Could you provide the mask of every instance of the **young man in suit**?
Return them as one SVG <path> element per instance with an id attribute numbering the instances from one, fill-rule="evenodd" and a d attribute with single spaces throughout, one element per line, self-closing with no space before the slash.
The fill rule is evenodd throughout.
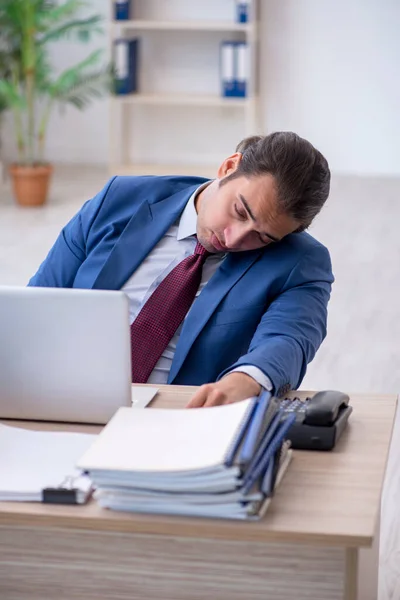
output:
<path id="1" fill-rule="evenodd" d="M 305 232 L 329 195 L 330 173 L 327 161 L 309 142 L 290 132 L 278 132 L 265 137 L 255 136 L 240 143 L 235 153 L 223 161 L 214 180 L 195 177 L 113 177 L 94 198 L 87 202 L 65 227 L 29 285 L 122 290 L 129 296 L 132 346 L 132 382 L 166 383 L 201 386 L 189 403 L 190 407 L 210 406 L 237 401 L 258 394 L 263 387 L 280 396 L 299 386 L 309 364 L 326 334 L 327 307 L 333 279 L 328 250 Z"/>

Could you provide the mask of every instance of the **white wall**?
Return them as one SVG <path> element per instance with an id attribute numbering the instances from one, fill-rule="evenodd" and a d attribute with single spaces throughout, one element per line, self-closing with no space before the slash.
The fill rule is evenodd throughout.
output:
<path id="1" fill-rule="evenodd" d="M 343 173 L 385 175 L 400 175 L 400 154 L 397 149 L 400 132 L 400 2 L 395 0 L 262 0 L 261 44 L 262 114 L 265 130 L 293 130 L 311 140 L 327 157 L 333 171 Z M 106 163 L 108 156 L 109 109 L 107 101 L 99 101 L 83 113 L 70 109 L 64 115 L 54 114 L 49 131 L 47 150 L 48 157 L 54 161 L 73 162 Z M 54 63 L 57 69 L 87 54 L 88 47 L 70 44 L 54 45 Z M 183 131 L 179 140 L 179 132 L 169 140 L 168 151 L 179 153 L 187 141 L 187 131 Z M 3 137 L 3 154 L 10 157 L 14 151 L 10 127 L 6 125 Z M 109 17 L 110 2 L 106 0 L 95 0 L 94 9 Z M 199 60 L 200 78 L 207 76 L 207 65 Z M 196 160 L 193 148 L 189 146 L 186 160 Z M 158 132 L 156 128 L 148 131 L 148 139 L 155 140 Z M 97 47 L 99 43 L 108 46 L 108 40 L 106 36 L 92 46 Z M 169 8 L 181 0 L 169 0 Z M 226 5 L 229 0 L 218 0 Z"/>
<path id="2" fill-rule="evenodd" d="M 343 173 L 400 175 L 400 154 L 397 147 L 400 133 L 400 0 L 285 0 L 281 2 L 271 0 L 263 3 L 262 72 L 265 122 L 269 130 L 291 129 L 308 138 L 325 153 L 334 171 Z"/>

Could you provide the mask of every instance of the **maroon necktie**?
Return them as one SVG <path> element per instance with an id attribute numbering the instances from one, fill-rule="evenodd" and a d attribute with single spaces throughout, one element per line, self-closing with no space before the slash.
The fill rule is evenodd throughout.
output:
<path id="1" fill-rule="evenodd" d="M 146 383 L 153 369 L 167 345 L 184 319 L 194 300 L 201 281 L 203 265 L 209 253 L 198 241 L 194 253 L 183 260 L 170 272 L 158 286 L 146 302 L 131 326 L 132 383 Z"/>

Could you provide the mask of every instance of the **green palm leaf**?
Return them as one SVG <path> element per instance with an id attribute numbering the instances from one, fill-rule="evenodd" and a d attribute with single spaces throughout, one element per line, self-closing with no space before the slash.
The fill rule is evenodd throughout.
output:
<path id="1" fill-rule="evenodd" d="M 5 106 L 13 106 L 23 110 L 26 106 L 26 99 L 24 95 L 20 93 L 18 87 L 14 85 L 11 81 L 0 80 L 0 98 L 3 102 Z"/>
<path id="2" fill-rule="evenodd" d="M 89 42 L 93 34 L 103 33 L 103 29 L 100 26 L 104 18 L 95 15 L 86 19 L 77 20 L 64 24 L 53 30 L 48 32 L 40 39 L 40 43 L 44 44 L 51 41 L 56 41 L 64 39 L 76 39 L 82 42 Z"/>
<path id="3" fill-rule="evenodd" d="M 67 0 L 60 4 L 57 0 L 35 0 L 38 6 L 35 12 L 37 17 L 36 22 L 39 30 L 47 30 L 51 27 L 56 26 L 67 19 L 73 18 L 83 8 L 87 7 L 90 3 L 79 0 Z"/>
<path id="4" fill-rule="evenodd" d="M 13 111 L 17 142 L 20 153 L 20 161 L 30 164 L 42 161 L 47 127 L 51 113 L 56 103 L 63 105 L 69 104 L 79 109 L 86 108 L 92 101 L 109 93 L 111 89 L 112 75 L 109 67 L 101 67 L 100 63 L 103 52 L 99 50 L 92 52 L 82 61 L 66 69 L 58 77 L 54 75 L 49 53 L 49 45 L 63 39 L 72 39 L 82 42 L 87 42 L 96 34 L 102 33 L 102 16 L 95 15 L 80 14 L 81 9 L 89 7 L 90 3 L 80 0 L 0 0 L 0 111 L 6 107 Z"/>
<path id="5" fill-rule="evenodd" d="M 62 72 L 56 80 L 50 85 L 49 92 L 53 98 L 59 97 L 65 91 L 69 89 L 77 83 L 81 78 L 86 69 L 92 67 L 96 64 L 103 53 L 100 49 L 93 52 L 85 59 L 76 65 Z"/>
<path id="6" fill-rule="evenodd" d="M 69 104 L 74 106 L 81 111 L 91 104 L 92 100 L 100 98 L 110 93 L 112 81 L 110 74 L 103 69 L 98 71 L 80 75 L 69 87 L 65 87 L 56 97 L 59 102 L 63 104 Z"/>

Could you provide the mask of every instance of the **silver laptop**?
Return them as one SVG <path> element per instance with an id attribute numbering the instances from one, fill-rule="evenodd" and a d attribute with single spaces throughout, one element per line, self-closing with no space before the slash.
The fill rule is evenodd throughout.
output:
<path id="1" fill-rule="evenodd" d="M 53 288 L 0 287 L 0 418 L 28 419 L 105 424 L 119 407 L 131 405 L 130 335 L 128 299 L 124 292 Z"/>

